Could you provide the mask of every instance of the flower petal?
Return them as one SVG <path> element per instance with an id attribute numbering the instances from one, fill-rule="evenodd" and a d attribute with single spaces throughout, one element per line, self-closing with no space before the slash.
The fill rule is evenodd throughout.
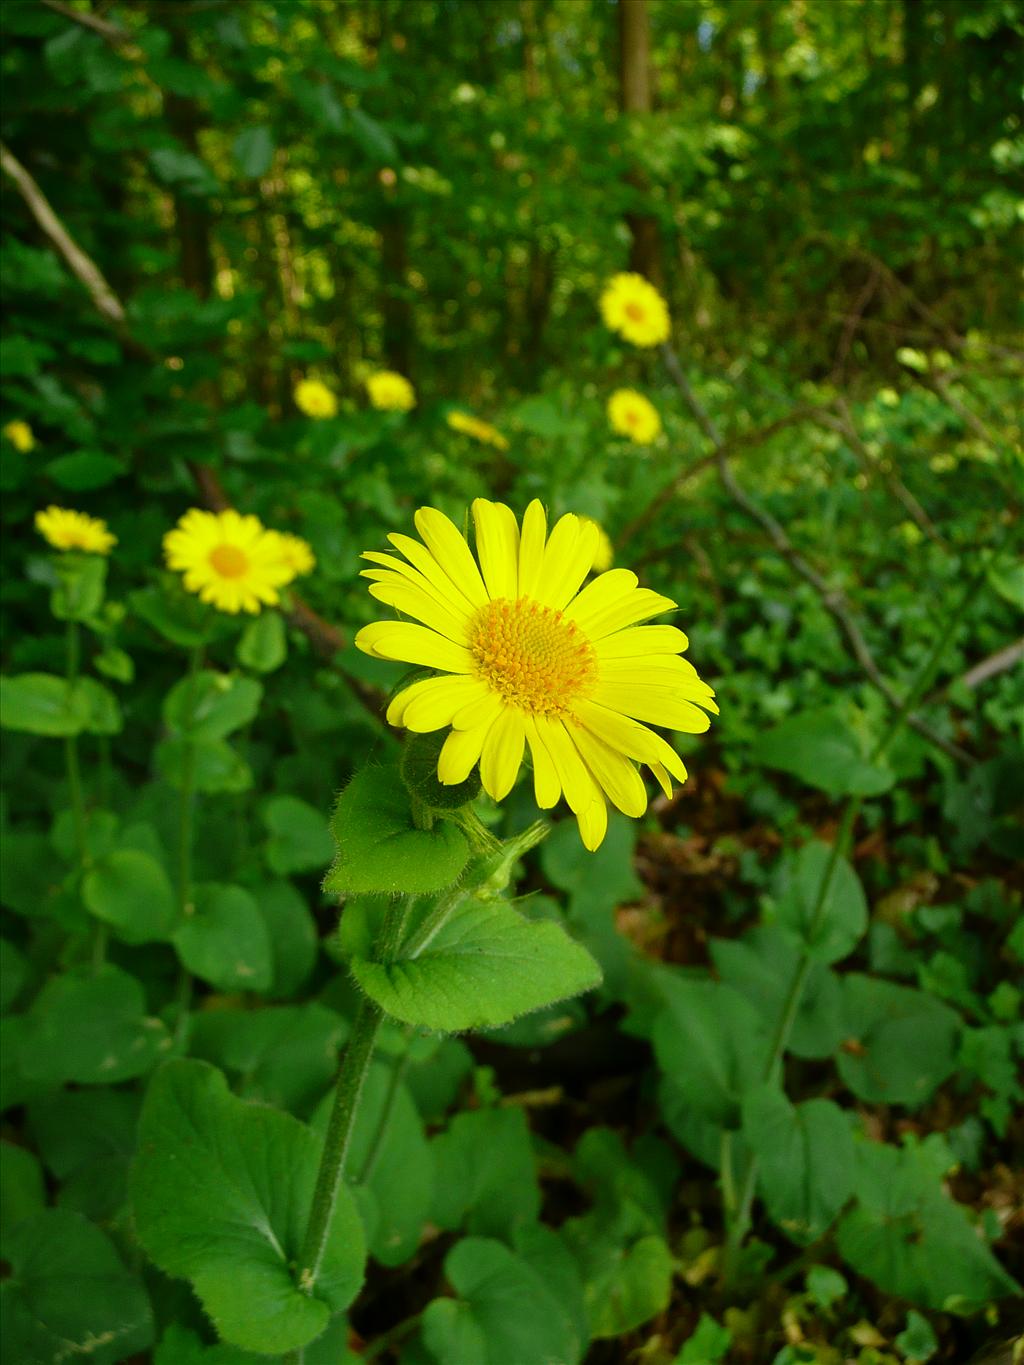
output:
<path id="1" fill-rule="evenodd" d="M 472 615 L 479 608 L 462 591 L 424 545 L 410 537 L 395 533 L 390 533 L 388 539 L 451 605 L 456 610 Z"/>
<path id="2" fill-rule="evenodd" d="M 537 498 L 529 503 L 523 518 L 519 549 L 518 591 L 520 596 L 531 597 L 539 580 L 543 561 L 546 533 L 546 515 L 542 504 Z"/>
<path id="3" fill-rule="evenodd" d="M 373 582 L 368 590 L 372 596 L 406 615 L 415 618 L 456 643 L 465 646 L 468 642 L 468 632 L 464 618 L 461 620 L 441 606 L 431 597 L 406 582 Z"/>
<path id="4" fill-rule="evenodd" d="M 488 596 L 476 562 L 462 534 L 447 516 L 435 508 L 423 507 L 416 512 L 414 519 L 416 527 L 425 544 L 441 567 L 473 605 L 480 607 L 486 604 Z"/>
<path id="5" fill-rule="evenodd" d="M 631 593 L 588 619 L 584 628 L 592 641 L 596 641 L 605 636 L 657 614 L 675 609 L 677 605 L 673 600 L 647 589 L 637 588 Z"/>
<path id="6" fill-rule="evenodd" d="M 635 658 L 647 659 L 652 655 L 683 653 L 688 647 L 689 642 L 686 635 L 675 626 L 666 625 L 632 627 L 604 637 L 594 643 L 595 651 L 600 659 Z"/>
<path id="7" fill-rule="evenodd" d="M 514 784 L 522 762 L 525 734 L 525 716 L 517 707 L 505 707 L 497 719 L 490 727 L 483 744 L 480 761 L 480 774 L 483 787 L 494 800 L 502 800 L 509 792 Z"/>
<path id="8" fill-rule="evenodd" d="M 491 722 L 487 722 L 470 730 L 452 730 L 446 739 L 439 755 L 438 768 L 438 780 L 445 785 L 455 785 L 465 780 L 479 759 Z"/>
<path id="9" fill-rule="evenodd" d="M 643 815 L 647 807 L 647 795 L 641 777 L 632 762 L 622 754 L 611 748 L 580 724 L 568 727 L 569 734 L 594 777 L 619 810 L 633 819 Z"/>
<path id="10" fill-rule="evenodd" d="M 601 681 L 592 691 L 590 700 L 636 719 L 687 733 L 703 733 L 710 727 L 710 719 L 706 712 L 680 697 L 676 689 L 656 687 L 639 688 Z"/>
<path id="11" fill-rule="evenodd" d="M 533 717 L 526 717 L 526 737 L 529 745 L 533 766 L 535 798 L 539 809 L 549 809 L 556 805 L 561 795 L 561 786 L 555 766 L 539 734 Z"/>
<path id="12" fill-rule="evenodd" d="M 462 676 L 427 679 L 425 685 L 414 684 L 422 689 L 403 705 L 401 724 L 411 731 L 419 733 L 427 733 L 450 725 L 455 714 L 473 700 L 486 685 L 475 679 Z"/>
<path id="13" fill-rule="evenodd" d="M 518 581 L 519 530 L 514 513 L 505 505 L 478 498 L 471 503 L 476 535 L 476 548 L 484 581 L 490 597 L 515 601 L 519 594 Z"/>
<path id="14" fill-rule="evenodd" d="M 357 648 L 375 657 L 406 662 L 458 674 L 474 673 L 474 662 L 468 650 L 425 627 L 403 622 L 383 621 L 364 626 L 357 634 L 354 641 Z"/>
<path id="15" fill-rule="evenodd" d="M 608 607 L 626 597 L 638 586 L 637 576 L 629 570 L 620 568 L 610 570 L 600 575 L 584 588 L 565 610 L 566 619 L 575 621 L 582 629 L 589 630 L 588 623 Z"/>
<path id="16" fill-rule="evenodd" d="M 585 847 L 593 853 L 600 846 L 607 832 L 607 807 L 604 798 L 599 794 L 585 810 L 576 813 L 581 840 Z"/>

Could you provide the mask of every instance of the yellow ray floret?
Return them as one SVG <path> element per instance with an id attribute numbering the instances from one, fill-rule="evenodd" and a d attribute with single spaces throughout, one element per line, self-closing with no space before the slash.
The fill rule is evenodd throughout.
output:
<path id="1" fill-rule="evenodd" d="M 613 431 L 628 438 L 636 444 L 649 445 L 661 434 L 661 421 L 658 411 L 643 394 L 631 389 L 620 389 L 613 392 L 608 401 L 607 412 L 609 423 Z"/>
<path id="2" fill-rule="evenodd" d="M 507 450 L 509 443 L 499 430 L 489 423 L 470 414 L 454 409 L 447 414 L 446 419 L 448 426 L 459 433 L 467 435 L 483 444 L 488 444 L 502 451 Z"/>
<path id="3" fill-rule="evenodd" d="M 34 519 L 36 528 L 52 547 L 62 551 L 79 550 L 88 553 L 107 555 L 118 540 L 108 529 L 106 522 L 83 513 L 51 505 L 44 510 L 37 512 Z"/>
<path id="4" fill-rule="evenodd" d="M 688 638 L 674 626 L 640 624 L 676 606 L 671 600 L 639 585 L 636 575 L 622 568 L 600 573 L 584 586 L 600 548 L 600 528 L 591 520 L 566 513 L 549 531 L 543 505 L 534 499 L 520 523 L 508 506 L 478 498 L 472 505 L 476 555 L 450 519 L 434 508 L 421 508 L 414 519 L 422 542 L 395 533 L 388 537 L 398 553 L 366 552 L 371 595 L 412 619 L 380 621 L 362 628 L 354 643 L 368 655 L 433 668 L 438 676 L 419 680 L 397 693 L 387 712 L 388 722 L 420 733 L 451 727 L 439 757 L 438 778 L 445 784 L 461 783 L 478 763 L 483 788 L 498 801 L 510 792 L 528 748 L 538 806 L 550 809 L 564 796 L 588 849 L 598 848 L 607 828 L 607 801 L 634 818 L 644 812 L 648 799 L 637 765 L 646 765 L 669 796 L 687 772 L 671 745 L 644 722 L 690 733 L 704 732 L 717 709 L 713 691 L 681 655 Z"/>
<path id="5" fill-rule="evenodd" d="M 266 533 L 276 545 L 279 562 L 288 570 L 290 578 L 307 575 L 313 571 L 316 566 L 316 560 L 311 547 L 307 541 L 300 537 L 291 533 L 268 530 Z"/>
<path id="6" fill-rule="evenodd" d="M 282 551 L 280 534 L 266 530 L 257 517 L 228 509 L 217 513 L 192 509 L 182 516 L 176 528 L 166 534 L 163 543 L 168 567 L 182 573 L 185 588 L 222 612 L 233 614 L 243 611 L 255 615 L 264 606 L 277 605 L 280 589 L 296 575 Z"/>
<path id="7" fill-rule="evenodd" d="M 414 388 L 408 379 L 396 371 L 382 370 L 372 374 L 366 379 L 365 384 L 371 405 L 377 410 L 407 412 L 415 406 L 416 401 Z"/>
<path id="8" fill-rule="evenodd" d="M 600 298 L 600 310 L 606 326 L 632 344 L 641 347 L 652 347 L 667 341 L 670 333 L 670 322 L 667 304 L 653 285 L 638 273 L 623 272 L 615 275 L 608 282 Z"/>
<path id="9" fill-rule="evenodd" d="M 294 400 L 298 408 L 306 415 L 316 419 L 330 419 L 337 415 L 338 407 L 337 397 L 321 380 L 306 378 L 297 384 L 294 391 Z"/>

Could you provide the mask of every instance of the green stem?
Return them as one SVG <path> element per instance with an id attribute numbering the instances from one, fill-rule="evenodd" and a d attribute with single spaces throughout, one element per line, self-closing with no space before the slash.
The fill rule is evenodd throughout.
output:
<path id="1" fill-rule="evenodd" d="M 953 631 L 976 592 L 985 573 L 982 569 L 972 578 L 951 617 L 945 632 L 937 635 L 932 648 L 909 689 L 891 717 L 886 731 L 869 755 L 868 763 L 874 763 L 883 757 L 899 735 L 918 700 L 930 685 Z M 806 941 L 813 944 L 823 924 L 830 887 L 840 859 L 845 853 L 864 801 L 863 796 L 852 796 L 846 803 L 829 859 L 823 871 L 807 927 Z M 773 1036 L 763 1078 L 769 1084 L 777 1075 L 787 1048 L 813 964 L 813 958 L 805 952 L 795 971 Z M 734 1216 L 730 1218 L 728 1201 L 725 1208 L 728 1228 L 723 1263 L 723 1274 L 726 1285 L 730 1284 L 734 1275 L 737 1254 L 749 1228 L 756 1188 L 758 1163 L 756 1156 L 751 1156 L 746 1165 L 738 1200 L 733 1203 Z"/>
<path id="2" fill-rule="evenodd" d="M 392 1067 L 387 1091 L 375 1131 L 361 1169 L 355 1181 L 358 1186 L 367 1185 L 374 1171 L 388 1130 L 395 1101 L 409 1062 L 409 1046 Z"/>
<path id="3" fill-rule="evenodd" d="M 310 1213 L 299 1263 L 298 1286 L 305 1294 L 313 1295 L 327 1243 L 332 1217 L 344 1174 L 345 1161 L 350 1146 L 360 1099 L 372 1058 L 374 1046 L 383 1017 L 381 1008 L 369 998 L 363 998 L 343 1058 L 313 1195 Z M 388 962 L 394 959 L 401 941 L 410 899 L 404 898 L 389 905 L 375 956 L 378 961 Z"/>
<path id="4" fill-rule="evenodd" d="M 179 802 L 178 856 L 178 879 L 179 907 L 183 914 L 188 913 L 191 903 L 195 761 L 195 745 L 187 736 L 184 744 Z M 203 659 L 203 646 L 199 645 L 191 652 L 188 676 L 189 682 L 189 693 L 186 711 L 189 728 L 192 724 L 199 675 Z"/>

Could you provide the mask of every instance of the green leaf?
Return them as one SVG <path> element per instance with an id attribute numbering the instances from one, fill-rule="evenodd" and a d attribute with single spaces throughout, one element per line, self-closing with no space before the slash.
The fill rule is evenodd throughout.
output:
<path id="1" fill-rule="evenodd" d="M 818 1306 L 826 1308 L 844 1297 L 849 1291 L 848 1282 L 840 1272 L 831 1267 L 822 1265 L 814 1265 L 808 1271 L 806 1277 L 806 1289 L 811 1298 Z"/>
<path id="2" fill-rule="evenodd" d="M 760 924 L 738 939 L 713 938 L 709 945 L 718 977 L 756 1008 L 768 1033 L 773 1034 L 782 1017 L 791 983 L 802 961 L 802 955 L 785 932 L 777 927 Z M 831 1056 L 843 1038 L 841 979 L 823 963 L 817 962 L 810 967 L 793 1024 L 788 1050 L 798 1057 L 818 1059 Z"/>
<path id="3" fill-rule="evenodd" d="M 857 733 L 848 724 L 838 708 L 824 708 L 795 715 L 760 737 L 754 746 L 754 757 L 767 766 L 792 774 L 811 786 L 833 795 L 873 796 L 888 790 L 896 779 L 892 770 L 870 763 Z"/>
<path id="4" fill-rule="evenodd" d="M 910 1309 L 904 1330 L 892 1342 L 908 1362 L 926 1362 L 939 1350 L 939 1342 L 929 1321 L 916 1311 Z"/>
<path id="5" fill-rule="evenodd" d="M 0 938 L 0 1012 L 5 1013 L 16 1001 L 29 977 L 29 965 L 25 956 L 17 946 L 5 938 Z"/>
<path id="6" fill-rule="evenodd" d="M 92 491 L 106 486 L 123 474 L 124 470 L 120 461 L 114 457 L 98 452 L 82 450 L 54 459 L 46 464 L 45 469 L 50 478 L 62 488 L 74 492 Z"/>
<path id="7" fill-rule="evenodd" d="M 42 989 L 27 1016 L 27 1030 L 19 1053 L 22 1067 L 28 1077 L 53 1084 L 73 1081 L 82 1084 L 114 1083 L 147 1073 L 168 1050 L 172 1042 L 162 1022 L 147 1015 L 144 991 L 135 977 L 108 963 L 100 968 L 75 968 L 50 980 Z"/>
<path id="8" fill-rule="evenodd" d="M 316 808 L 294 796 L 281 795 L 269 798 L 261 807 L 261 819 L 270 836 L 264 847 L 267 864 L 276 873 L 284 875 L 321 869 L 330 862 L 334 852 L 334 846 L 326 818 Z"/>
<path id="9" fill-rule="evenodd" d="M 339 1049 L 349 1031 L 343 1019 L 333 1011 L 315 1002 L 297 1006 L 277 1006 L 251 1010 L 222 1009 L 198 1013 L 193 1020 L 190 1053 L 240 1077 L 239 1092 L 243 1098 L 257 1100 L 294 1112 L 308 1111 L 327 1089 L 336 1075 Z"/>
<path id="10" fill-rule="evenodd" d="M 248 179 L 256 179 L 265 175 L 272 165 L 275 148 L 271 130 L 265 126 L 257 125 L 241 131 L 232 143 L 232 154 L 241 174 Z"/>
<path id="11" fill-rule="evenodd" d="M 694 1114 L 725 1128 L 740 1127 L 740 1103 L 744 1094 L 761 1083 L 769 1051 L 769 1039 L 757 1012 L 734 990 L 718 983 L 675 978 L 665 988 L 667 1007 L 655 1019 L 653 1039 L 657 1059 L 676 1098 Z"/>
<path id="12" fill-rule="evenodd" d="M 902 1148 L 866 1140 L 857 1144 L 855 1183 L 858 1204 L 841 1219 L 837 1232 L 838 1250 L 854 1270 L 870 1279 L 887 1294 L 938 1311 L 969 1313 L 1021 1290 L 993 1256 L 971 1223 L 965 1209 L 944 1194 L 936 1167 L 934 1139 Z"/>
<path id="13" fill-rule="evenodd" d="M 346 1185 L 339 1189 L 321 1270 L 311 1295 L 301 1291 L 294 1277 L 312 1199 L 322 1145 L 312 1131 L 290 1115 L 234 1098 L 218 1070 L 202 1062 L 182 1060 L 169 1063 L 154 1076 L 143 1108 L 138 1156 L 131 1181 L 138 1239 L 153 1261 L 168 1274 L 188 1279 L 224 1341 L 261 1353 L 278 1354 L 299 1349 L 322 1334 L 333 1314 L 344 1311 L 361 1286 L 365 1254 L 362 1229 Z"/>
<path id="14" fill-rule="evenodd" d="M 330 826 L 339 850 L 334 863 L 324 881 L 324 890 L 331 893 L 380 892 L 418 893 L 436 891 L 451 884 L 459 876 L 469 856 L 469 847 L 462 833 L 448 821 L 438 819 L 430 830 L 419 830 L 414 823 L 407 795 L 397 769 L 390 767 L 365 770 L 357 774 L 339 798 Z"/>
<path id="15" fill-rule="evenodd" d="M 82 898 L 91 913 L 114 928 L 117 937 L 130 944 L 167 940 L 171 934 L 178 919 L 178 906 L 171 884 L 161 864 L 153 857 L 143 851 L 125 848 L 114 850 L 86 872 L 82 885 Z"/>
<path id="16" fill-rule="evenodd" d="M 419 1027 L 448 1032 L 499 1026 L 523 1014 L 600 985 L 601 973 L 594 959 L 556 923 L 529 921 L 506 901 L 461 900 L 419 955 L 382 963 L 356 956 L 351 969 L 360 986 L 391 1016 Z"/>
<path id="17" fill-rule="evenodd" d="M 298 993 L 312 972 L 318 953 L 318 929 L 304 897 L 286 880 L 256 883 L 247 888 L 255 900 L 266 926 L 271 949 L 273 974 L 271 993 L 276 998 L 290 998 Z"/>
<path id="18" fill-rule="evenodd" d="M 590 1336 L 598 1339 L 616 1337 L 633 1330 L 665 1310 L 670 1300 L 674 1261 L 665 1239 L 659 1234 L 635 1228 L 632 1211 L 627 1208 L 614 1218 L 589 1216 L 567 1221 L 561 1233 L 581 1263 Z"/>
<path id="19" fill-rule="evenodd" d="M 859 878 L 850 863 L 830 846 L 819 841 L 811 841 L 783 861 L 776 876 L 774 909 L 777 920 L 813 958 L 829 964 L 848 955 L 866 932 L 868 915 L 866 898 Z M 832 868 L 826 892 L 818 907 L 826 871 Z"/>
<path id="20" fill-rule="evenodd" d="M 104 598 L 107 573 L 107 560 L 101 555 L 65 553 L 54 558 L 57 581 L 50 598 L 50 610 L 58 620 L 87 621 L 99 612 Z"/>
<path id="21" fill-rule="evenodd" d="M 48 737 L 65 737 L 79 734 L 90 723 L 89 699 L 80 688 L 72 688 L 65 678 L 42 673 L 26 673 L 0 678 L 0 726 L 7 729 Z"/>
<path id="22" fill-rule="evenodd" d="M 824 1233 L 852 1194 L 853 1184 L 854 1146 L 850 1128 L 841 1110 L 829 1100 L 814 1099 L 793 1107 L 782 1092 L 771 1086 L 764 1086 L 745 1095 L 742 1108 L 744 1137 L 759 1161 L 758 1188 L 773 1221 L 798 1244 L 806 1244 Z"/>
<path id="23" fill-rule="evenodd" d="M 0 1143 L 0 1238 L 5 1242 L 8 1235 L 22 1220 L 42 1210 L 47 1202 L 42 1170 L 39 1161 L 32 1152 L 3 1139 Z M 2 1250 L 3 1259 L 10 1259 L 7 1252 Z"/>
<path id="24" fill-rule="evenodd" d="M 410 733 L 403 744 L 400 768 L 402 779 L 411 793 L 432 810 L 440 811 L 457 809 L 477 798 L 481 788 L 478 768 L 474 768 L 469 778 L 459 784 L 443 785 L 437 777 L 437 768 L 440 752 L 447 737 L 447 732 L 439 731 L 424 734 Z"/>
<path id="25" fill-rule="evenodd" d="M 702 1313 L 696 1329 L 683 1345 L 675 1360 L 674 1365 L 717 1365 L 725 1356 L 732 1342 L 732 1332 L 706 1313 Z"/>
<path id="26" fill-rule="evenodd" d="M 84 728 L 88 733 L 108 736 L 120 733 L 123 727 L 123 720 L 120 705 L 113 693 L 93 678 L 80 677 L 74 685 L 76 703 L 83 702 L 86 709 L 87 717 Z"/>
<path id="27" fill-rule="evenodd" d="M 382 165 L 393 163 L 399 158 L 399 152 L 389 132 L 375 119 L 356 106 L 347 110 L 350 123 L 357 142 L 372 160 Z"/>
<path id="28" fill-rule="evenodd" d="M 859 1098 L 872 1103 L 904 1104 L 916 1107 L 924 1103 L 954 1069 L 961 1027 L 958 1015 L 944 1004 L 917 990 L 860 974 L 848 974 L 843 981 L 844 1044 L 836 1061 L 842 1079 Z"/>
<path id="29" fill-rule="evenodd" d="M 118 1220 L 127 1205 L 127 1184 L 130 1164 L 135 1155 L 137 1123 L 141 1097 L 136 1091 L 116 1090 L 107 1086 L 75 1091 L 64 1090 L 36 1099 L 29 1104 L 29 1127 L 47 1168 L 61 1181 L 59 1204 L 105 1224 Z"/>
<path id="30" fill-rule="evenodd" d="M 186 593 L 176 583 L 165 590 L 155 587 L 138 590 L 130 594 L 129 601 L 137 615 L 167 640 L 184 648 L 192 649 L 203 644 L 209 639 L 213 624 L 210 608 L 194 595 Z"/>
<path id="31" fill-rule="evenodd" d="M 218 193 L 221 187 L 215 176 L 199 157 L 183 149 L 178 143 L 149 151 L 150 160 L 157 177 L 162 182 L 189 197 L 204 198 Z"/>
<path id="32" fill-rule="evenodd" d="M 174 933 L 173 941 L 183 965 L 195 975 L 221 990 L 266 991 L 272 981 L 272 957 L 266 926 L 253 897 L 243 888 L 225 884 L 207 883 L 196 886 L 194 894 L 194 911 Z"/>
<path id="33" fill-rule="evenodd" d="M 445 1275 L 459 1296 L 459 1300 L 435 1299 L 423 1312 L 422 1337 L 433 1358 L 441 1365 L 472 1361 L 474 1365 L 573 1365 L 581 1359 L 585 1345 L 558 1292 L 558 1286 L 540 1274 L 525 1258 L 497 1241 L 470 1237 L 457 1244 L 445 1259 Z"/>
<path id="34" fill-rule="evenodd" d="M 193 678 L 186 676 L 171 689 L 164 701 L 163 718 L 169 728 L 193 741 L 212 741 L 221 740 L 251 722 L 257 714 L 263 693 L 262 685 L 256 680 L 239 675 L 204 670 Z"/>
<path id="35" fill-rule="evenodd" d="M 186 787 L 189 776 L 196 791 L 204 793 L 222 792 L 236 794 L 249 790 L 254 783 L 251 768 L 225 740 L 193 741 L 180 734 L 158 744 L 156 755 L 156 764 L 161 776 L 179 791 Z"/>
<path id="36" fill-rule="evenodd" d="M 483 1236 L 506 1236 L 510 1228 L 536 1220 L 540 1209 L 540 1195 L 528 1126 L 522 1110 L 493 1108 L 459 1113 L 433 1144 L 436 1163 L 435 1201 L 431 1220 L 448 1230 L 464 1227 L 471 1233 Z"/>
<path id="37" fill-rule="evenodd" d="M 60 1209 L 48 1209 L 21 1223 L 5 1240 L 5 1256 L 11 1263 L 12 1276 L 3 1281 L 0 1339 L 3 1359 L 23 1365 L 52 1365 L 83 1357 L 94 1365 L 114 1365 L 146 1349 L 153 1340 L 152 1313 L 142 1282 L 126 1271 L 110 1239 L 79 1214 Z"/>
<path id="38" fill-rule="evenodd" d="M 260 673 L 270 673 L 282 665 L 287 655 L 287 639 L 283 617 L 278 611 L 264 610 L 247 625 L 240 638 L 236 652 L 239 663 L 245 667 Z"/>
<path id="39" fill-rule="evenodd" d="M 117 682 L 130 683 L 134 680 L 135 672 L 134 661 L 125 651 L 117 647 L 109 645 L 93 658 L 93 665 L 99 672 Z"/>

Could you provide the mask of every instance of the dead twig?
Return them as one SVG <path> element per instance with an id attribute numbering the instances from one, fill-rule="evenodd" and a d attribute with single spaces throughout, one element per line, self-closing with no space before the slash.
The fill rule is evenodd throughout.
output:
<path id="1" fill-rule="evenodd" d="M 714 450 L 722 483 L 732 498 L 764 531 L 791 568 L 813 588 L 843 634 L 854 657 L 867 677 L 894 710 L 901 710 L 902 703 L 880 670 L 841 590 L 829 584 L 797 549 L 780 523 L 745 492 L 733 475 L 726 454 L 726 445 L 717 427 L 694 392 L 673 349 L 667 344 L 661 348 L 666 367 L 698 425 Z M 947 755 L 961 764 L 974 761 L 970 754 L 938 733 L 916 714 L 908 714 L 907 724 Z"/>
<path id="2" fill-rule="evenodd" d="M 1008 670 L 1024 659 L 1024 637 L 990 655 L 976 664 L 957 680 L 957 685 L 973 690 L 991 678 Z"/>

